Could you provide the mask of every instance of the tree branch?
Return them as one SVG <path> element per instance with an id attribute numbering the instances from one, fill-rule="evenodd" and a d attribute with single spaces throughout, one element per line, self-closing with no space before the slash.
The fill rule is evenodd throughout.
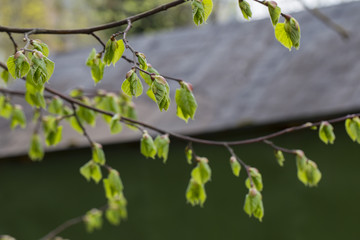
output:
<path id="1" fill-rule="evenodd" d="M 17 33 L 27 33 L 33 31 L 31 34 L 54 34 L 58 35 L 75 34 L 90 34 L 99 31 L 113 28 L 121 26 L 127 24 L 129 19 L 132 22 L 134 22 L 166 10 L 181 4 L 187 2 L 187 0 L 177 0 L 175 1 L 161 5 L 151 10 L 146 11 L 142 13 L 129 17 L 129 18 L 114 22 L 93 27 L 76 29 L 65 29 L 61 30 L 55 29 L 30 28 L 14 28 L 10 27 L 0 26 L 0 32 Z"/>

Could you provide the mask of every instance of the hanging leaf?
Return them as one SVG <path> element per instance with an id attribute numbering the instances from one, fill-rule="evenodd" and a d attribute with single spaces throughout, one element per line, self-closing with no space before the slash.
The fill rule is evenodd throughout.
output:
<path id="1" fill-rule="evenodd" d="M 31 79 L 35 85 L 36 85 L 41 87 L 42 86 L 49 80 L 53 73 L 55 65 L 51 60 L 46 57 L 40 52 L 36 50 L 35 50 L 32 56 L 31 60 L 32 64 Z"/>
<path id="2" fill-rule="evenodd" d="M 30 65 L 29 61 L 26 57 L 22 51 L 19 51 L 15 53 L 15 55 L 10 56 L 7 61 L 7 67 L 9 72 L 12 76 L 15 79 L 24 77 L 30 70 Z"/>
<path id="3" fill-rule="evenodd" d="M 204 186 L 200 183 L 193 179 L 190 179 L 190 181 L 186 191 L 186 196 L 187 202 L 189 202 L 192 206 L 199 205 L 202 207 L 206 199 L 206 194 Z"/>
<path id="4" fill-rule="evenodd" d="M 319 131 L 319 138 L 326 144 L 331 143 L 329 144 L 333 144 L 335 140 L 335 135 L 333 131 L 333 126 L 329 123 L 325 121 L 323 121 L 320 126 Z"/>
<path id="5" fill-rule="evenodd" d="M 57 96 L 55 96 L 51 101 L 48 106 L 48 112 L 52 113 L 53 114 L 62 115 L 63 113 L 63 101 Z"/>
<path id="6" fill-rule="evenodd" d="M 277 24 L 281 13 L 281 9 L 278 7 L 276 2 L 274 1 L 268 1 L 267 3 L 268 9 L 273 26 L 277 26 L 275 25 Z"/>
<path id="7" fill-rule="evenodd" d="M 117 225 L 120 223 L 121 219 L 126 219 L 127 217 L 127 210 L 126 208 L 127 202 L 123 194 L 124 193 L 119 193 L 113 198 L 108 201 L 108 208 L 106 211 L 106 217 L 110 224 Z"/>
<path id="8" fill-rule="evenodd" d="M 154 142 L 153 141 L 152 137 L 149 135 L 147 131 L 144 131 L 141 141 L 141 152 L 144 156 L 148 158 L 149 157 L 154 159 L 157 152 L 157 150 Z"/>
<path id="9" fill-rule="evenodd" d="M 77 110 L 77 114 L 80 119 L 90 125 L 94 127 L 96 123 L 96 115 L 95 111 L 85 107 L 79 106 Z M 80 101 L 89 106 L 92 106 L 91 100 L 90 99 L 86 97 L 82 97 Z"/>
<path id="10" fill-rule="evenodd" d="M 192 5 L 191 3 L 192 8 L 193 20 L 194 22 L 197 26 L 202 24 L 206 22 L 211 13 L 213 8 L 213 4 L 212 0 L 192 0 Z"/>
<path id="11" fill-rule="evenodd" d="M 99 143 L 94 143 L 92 147 L 92 153 L 93 161 L 100 164 L 100 165 L 104 165 L 106 161 L 104 152 L 102 148 L 102 145 L 98 144 Z"/>
<path id="12" fill-rule="evenodd" d="M 40 161 L 42 160 L 44 156 L 44 152 L 43 147 L 39 134 L 34 133 L 36 134 L 33 134 L 30 144 L 30 147 L 28 153 L 29 156 L 32 161 Z"/>
<path id="13" fill-rule="evenodd" d="M 185 154 L 188 164 L 192 164 L 193 152 L 192 150 L 188 145 L 185 149 Z"/>
<path id="14" fill-rule="evenodd" d="M 192 92 L 192 85 L 184 82 L 181 82 L 181 88 L 176 90 L 175 99 L 177 106 L 177 116 L 187 122 L 189 118 L 194 119 L 194 116 L 197 108 L 197 104 L 194 96 Z"/>
<path id="15" fill-rule="evenodd" d="M 300 38 L 301 34 L 300 31 L 300 27 L 298 23 L 294 18 L 290 17 L 288 18 L 290 19 L 285 19 L 285 23 L 278 23 L 275 28 L 275 36 L 278 41 L 287 48 L 291 51 L 291 48 L 294 47 L 298 49 L 300 45 Z"/>
<path id="16" fill-rule="evenodd" d="M 230 161 L 230 165 L 233 173 L 236 177 L 240 177 L 239 176 L 241 170 L 241 166 L 239 162 L 237 160 L 235 156 L 231 156 Z"/>
<path id="17" fill-rule="evenodd" d="M 137 52 L 135 53 L 138 59 L 139 65 L 141 69 L 146 71 L 148 67 L 147 60 L 146 61 L 146 56 L 142 53 Z"/>
<path id="18" fill-rule="evenodd" d="M 95 85 L 100 81 L 102 80 L 104 71 L 105 64 L 101 59 L 101 54 L 97 54 L 95 48 L 93 48 L 87 59 L 86 65 L 91 68 L 91 74 L 93 79 L 95 83 Z"/>
<path id="19" fill-rule="evenodd" d="M 100 166 L 92 160 L 89 161 L 80 168 L 80 171 L 81 175 L 85 177 L 87 181 L 91 181 L 89 180 L 92 179 L 97 183 L 99 183 L 102 178 L 102 174 Z"/>
<path id="20" fill-rule="evenodd" d="M 4 70 L 1 72 L 1 78 L 4 82 L 6 86 L 7 85 L 9 81 L 9 75 L 10 77 L 9 72 L 10 71 Z"/>
<path id="21" fill-rule="evenodd" d="M 277 161 L 280 166 L 283 166 L 285 159 L 283 154 L 282 151 L 278 150 L 275 150 L 274 154 Z"/>
<path id="22" fill-rule="evenodd" d="M 111 134 L 116 134 L 122 131 L 122 125 L 119 120 L 120 120 L 120 115 L 118 114 L 116 114 L 111 118 L 110 127 Z"/>
<path id="23" fill-rule="evenodd" d="M 0 98 L 0 116 L 4 118 L 9 119 L 11 116 L 13 111 L 13 107 L 12 106 L 5 97 L 6 96 L 1 95 Z"/>
<path id="24" fill-rule="evenodd" d="M 26 126 L 26 118 L 21 105 L 14 105 L 13 109 L 12 107 L 11 121 L 11 125 L 10 126 L 12 130 L 18 126 L 22 127 L 20 128 L 25 128 Z"/>
<path id="25" fill-rule="evenodd" d="M 322 175 L 318 168 L 316 163 L 308 159 L 305 155 L 301 150 L 298 150 L 296 156 L 297 171 L 298 179 L 306 186 L 311 186 L 309 187 L 317 186 L 317 185 L 321 179 Z"/>
<path id="26" fill-rule="evenodd" d="M 166 80 L 162 76 L 158 75 L 156 75 L 152 84 L 151 87 L 153 93 L 156 101 L 161 112 L 164 109 L 166 111 L 168 110 L 170 103 L 170 98 L 169 94 L 170 92 L 170 88 Z"/>
<path id="27" fill-rule="evenodd" d="M 83 219 L 84 222 L 87 230 L 90 233 L 97 229 L 99 229 L 98 230 L 102 228 L 103 221 L 102 220 L 102 211 L 101 211 L 97 209 L 91 209 L 91 210 L 87 212 Z"/>
<path id="28" fill-rule="evenodd" d="M 241 0 L 239 0 L 239 6 L 244 18 L 247 20 L 252 17 L 252 13 L 250 5 L 247 1 Z"/>
<path id="29" fill-rule="evenodd" d="M 126 75 L 126 78 L 123 83 L 121 88 L 124 93 L 129 96 L 133 96 L 137 97 L 141 95 L 143 91 L 143 87 L 141 82 L 134 70 L 130 70 Z"/>
<path id="30" fill-rule="evenodd" d="M 351 119 L 348 119 L 345 121 L 345 125 L 346 131 L 351 139 L 354 141 L 358 141 L 356 142 L 360 143 L 360 121 L 359 117 L 355 117 Z"/>
<path id="31" fill-rule="evenodd" d="M 166 135 L 158 136 L 156 138 L 154 142 L 155 146 L 157 150 L 157 154 L 159 158 L 163 158 L 163 162 L 166 163 L 168 156 L 170 140 L 167 134 Z"/>
<path id="32" fill-rule="evenodd" d="M 30 42 L 31 44 L 34 48 L 35 49 L 39 51 L 46 57 L 48 57 L 49 53 L 49 49 L 47 44 L 43 43 L 41 40 L 37 39 L 35 40 L 31 40 Z"/>
<path id="33" fill-rule="evenodd" d="M 253 216 L 258 219 L 261 222 L 264 215 L 264 209 L 262 201 L 262 196 L 260 192 L 255 188 L 251 188 L 250 190 L 249 188 L 249 193 L 247 194 L 245 199 L 244 210 L 249 216 L 249 217 Z"/>
<path id="34" fill-rule="evenodd" d="M 32 106 L 33 106 L 45 109 L 46 108 L 46 104 L 44 96 L 44 86 L 36 85 L 35 85 L 34 81 L 33 83 L 32 74 L 30 72 L 27 76 L 25 85 L 26 89 L 25 100 Z"/>
<path id="35" fill-rule="evenodd" d="M 107 178 L 103 180 L 106 196 L 109 199 L 113 199 L 121 194 L 122 194 L 123 188 L 124 188 L 118 172 L 114 169 L 111 169 Z"/>
<path id="36" fill-rule="evenodd" d="M 151 86 L 153 81 L 150 75 L 141 71 L 140 70 L 140 75 L 149 86 Z M 147 69 L 146 71 L 152 74 L 156 75 L 160 75 L 158 71 L 154 68 L 153 68 L 151 64 L 147 64 Z"/>
<path id="37" fill-rule="evenodd" d="M 247 178 L 245 184 L 248 189 L 252 189 L 250 188 L 255 187 L 258 191 L 262 191 L 263 188 L 262 177 L 260 173 L 257 168 L 250 167 L 249 170 L 250 175 L 254 186 L 251 186 L 251 182 L 249 178 Z"/>

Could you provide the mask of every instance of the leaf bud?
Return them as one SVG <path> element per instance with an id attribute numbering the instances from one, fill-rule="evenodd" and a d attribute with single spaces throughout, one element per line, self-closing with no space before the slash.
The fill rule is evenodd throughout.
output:
<path id="1" fill-rule="evenodd" d="M 14 59 L 18 59 L 19 57 L 24 56 L 24 55 L 22 51 L 17 51 L 14 56 Z"/>
<path id="2" fill-rule="evenodd" d="M 35 50 L 34 50 L 34 56 L 41 59 L 45 56 L 39 51 Z"/>
<path id="3" fill-rule="evenodd" d="M 134 71 L 132 68 L 131 70 L 127 72 L 126 77 L 126 79 L 129 79 L 134 72 Z"/>

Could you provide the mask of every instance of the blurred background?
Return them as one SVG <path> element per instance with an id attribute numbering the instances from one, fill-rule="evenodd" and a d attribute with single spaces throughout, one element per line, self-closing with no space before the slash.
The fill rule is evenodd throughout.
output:
<path id="1" fill-rule="evenodd" d="M 316 8 L 344 28 L 349 35 L 349 39 L 344 39 L 304 9 L 300 1 L 277 1 L 284 13 L 293 13 L 300 24 L 302 32 L 301 49 L 289 52 L 276 41 L 266 8 L 252 3 L 254 19 L 247 24 L 243 20 L 235 0 L 214 0 L 214 11 L 207 25 L 200 27 L 193 26 L 190 6 L 186 4 L 137 22 L 129 34 L 131 45 L 137 50 L 145 53 L 149 62 L 163 74 L 181 78 L 193 84 L 199 107 L 195 119 L 187 124 L 176 118 L 175 101 L 168 112 L 159 113 L 157 106 L 144 95 L 135 100 L 140 119 L 161 128 L 206 139 L 223 140 L 237 140 L 260 136 L 309 121 L 322 120 L 360 111 L 360 34 L 358 28 L 360 24 L 360 3 L 356 1 L 303 1 L 309 8 Z M 127 131 L 112 137 L 100 118 L 96 127 L 87 129 L 94 140 L 103 144 L 108 164 L 119 171 L 125 187 L 124 194 L 128 201 L 129 219 L 116 227 L 109 225 L 106 221 L 102 230 L 89 234 L 81 223 L 70 228 L 60 235 L 70 239 L 137 239 L 151 240 L 172 239 L 237 239 L 241 238 L 264 239 L 357 239 L 360 234 L 358 224 L 360 192 L 356 186 L 360 181 L 359 164 L 360 147 L 346 135 L 343 123 L 335 124 L 336 141 L 334 145 L 325 145 L 319 140 L 317 131 L 307 130 L 290 134 L 274 139 L 275 144 L 288 148 L 302 149 L 308 157 L 317 163 L 324 177 L 317 188 L 307 188 L 297 179 L 294 155 L 285 155 L 286 160 L 284 168 L 279 167 L 273 155 L 273 149 L 261 143 L 236 147 L 235 151 L 246 163 L 259 169 L 263 176 L 265 216 L 262 223 L 246 215 L 242 209 L 247 190 L 244 185 L 246 176 L 243 168 L 239 178 L 233 177 L 229 164 L 229 153 L 224 149 L 194 144 L 196 154 L 209 158 L 213 173 L 212 181 L 206 185 L 208 198 L 203 208 L 193 207 L 186 203 L 185 192 L 193 166 L 186 164 L 184 149 L 187 143 L 171 139 L 169 159 L 165 166 L 160 160 L 144 159 L 139 150 L 140 133 Z M 30 123 L 27 129 L 10 131 L 8 121 L 0 119 L 0 234 L 8 234 L 20 239 L 38 239 L 68 219 L 82 215 L 91 208 L 103 206 L 106 201 L 102 184 L 88 183 L 79 173 L 79 168 L 92 157 L 85 139 L 65 126 L 63 142 L 58 148 L 50 148 L 42 163 L 32 163 L 26 155 L 33 127 Z M 164 0 L 149 1 L 81 0 L 77 1 L 57 0 L 35 0 L 31 1 L 1 0 L 0 25 L 17 27 L 80 28 L 118 20 L 170 1 Z M 50 57 L 56 64 L 56 70 L 50 82 L 51 87 L 66 93 L 75 85 L 88 89 L 94 87 L 89 71 L 84 63 L 92 47 L 100 49 L 99 43 L 89 36 L 54 36 L 38 35 L 51 49 Z M 103 81 L 95 87 L 119 92 L 125 74 L 131 66 L 126 61 L 106 70 Z M 14 49 L 6 33 L 0 33 L 0 61 L 4 62 Z M 105 42 L 118 28 L 98 33 Z M 10 88 L 23 89 L 22 82 L 16 81 Z M 20 47 L 23 35 L 14 35 Z M 178 85 L 171 83 L 172 97 Z M 28 106 L 27 113 L 31 119 L 31 110 Z M 20 99 L 13 101 L 25 104 Z"/>

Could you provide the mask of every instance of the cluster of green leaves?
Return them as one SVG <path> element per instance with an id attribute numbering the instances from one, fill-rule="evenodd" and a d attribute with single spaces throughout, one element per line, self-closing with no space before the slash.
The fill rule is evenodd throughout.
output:
<path id="1" fill-rule="evenodd" d="M 191 3 L 193 18 L 194 23 L 198 26 L 206 22 L 211 13 L 213 8 L 213 4 L 212 0 L 192 0 Z"/>
<path id="2" fill-rule="evenodd" d="M 2 117 L 6 119 L 10 119 L 10 129 L 14 129 L 18 126 L 22 127 L 20 128 L 25 128 L 26 126 L 26 118 L 21 105 L 16 105 L 18 104 L 12 105 L 10 102 L 5 96 L 1 95 L 0 96 L 0 117 Z"/>
<path id="3" fill-rule="evenodd" d="M 46 106 L 43 94 L 44 89 L 44 85 L 50 78 L 53 73 L 55 65 L 48 57 L 49 53 L 49 50 L 47 45 L 39 40 L 31 40 L 30 42 L 33 49 L 21 50 L 17 52 L 13 55 L 8 58 L 7 63 L 8 70 L 11 75 L 14 79 L 18 78 L 22 78 L 26 76 L 26 94 L 25 98 L 29 104 L 33 106 L 45 108 Z M 5 80 L 10 78 L 4 73 L 3 79 Z"/>
<path id="4" fill-rule="evenodd" d="M 181 83 L 180 81 L 181 88 L 176 90 L 175 96 L 175 100 L 177 105 L 177 116 L 187 122 L 189 118 L 194 119 L 194 117 L 197 107 L 197 103 L 195 98 L 192 92 L 192 85 L 183 81 Z"/>
<path id="5" fill-rule="evenodd" d="M 194 205 L 198 205 L 203 206 L 204 203 L 206 199 L 205 184 L 209 181 L 211 180 L 211 169 L 208 163 L 208 159 L 204 157 L 196 157 L 197 165 L 192 171 L 191 174 L 191 178 L 188 185 L 186 192 L 186 198 L 189 203 L 194 206 Z"/>
<path id="6" fill-rule="evenodd" d="M 264 209 L 263 205 L 261 192 L 263 189 L 262 177 L 259 171 L 255 168 L 249 167 L 248 170 L 250 176 L 246 179 L 245 184 L 249 191 L 245 198 L 244 210 L 250 217 L 253 216 L 261 221 L 264 215 Z"/>
<path id="7" fill-rule="evenodd" d="M 125 48 L 125 46 L 123 40 L 121 39 L 117 41 L 116 40 L 115 38 L 111 37 L 106 44 L 105 49 L 104 57 L 102 59 L 102 54 L 100 53 L 96 53 L 96 50 L 94 49 L 91 51 L 86 62 L 86 65 L 91 68 L 91 75 L 95 83 L 96 84 L 102 80 L 105 66 L 109 66 L 111 63 L 115 66 L 116 62 L 121 58 L 124 52 Z"/>
<path id="8" fill-rule="evenodd" d="M 86 226 L 86 228 L 88 232 L 92 232 L 97 229 L 101 229 L 103 223 L 102 216 L 103 212 L 97 209 L 92 209 L 88 211 L 84 217 L 83 220 Z"/>
<path id="9" fill-rule="evenodd" d="M 265 4 L 268 8 L 269 13 L 272 24 L 275 30 L 275 37 L 280 43 L 291 51 L 292 47 L 299 49 L 300 45 L 300 38 L 301 34 L 300 31 L 300 27 L 296 19 L 288 15 L 283 14 L 285 21 L 284 23 L 278 23 L 281 13 L 281 9 L 275 1 L 264 1 L 263 4 Z M 252 17 L 252 13 L 250 5 L 247 1 L 243 0 L 239 0 L 239 7 L 245 19 L 248 20 Z"/>
<path id="10" fill-rule="evenodd" d="M 146 157 L 149 158 L 149 157 L 154 159 L 157 154 L 158 158 L 162 158 L 164 163 L 166 163 L 168 156 L 170 140 L 168 135 L 167 134 L 163 135 L 158 135 L 155 139 L 154 141 L 152 137 L 150 136 L 146 130 L 145 130 L 141 139 L 140 148 L 141 153 Z"/>

